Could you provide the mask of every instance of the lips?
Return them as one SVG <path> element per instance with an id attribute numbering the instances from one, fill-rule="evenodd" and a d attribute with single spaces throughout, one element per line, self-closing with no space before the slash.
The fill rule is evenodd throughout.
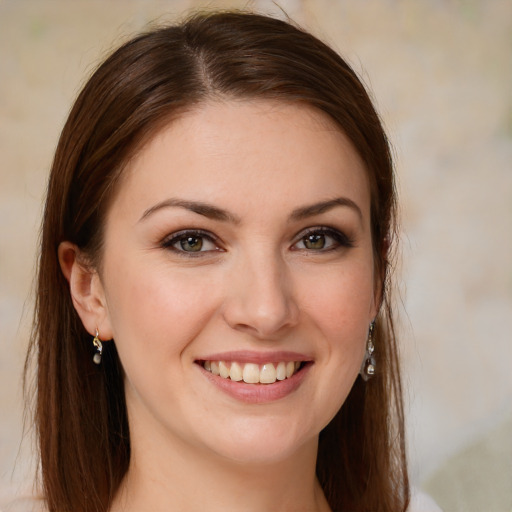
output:
<path id="1" fill-rule="evenodd" d="M 284 351 L 268 352 L 235 351 L 207 355 L 194 361 L 210 383 L 223 392 L 240 401 L 252 404 L 270 402 L 284 398 L 298 389 L 314 364 L 313 359 L 309 356 L 295 352 Z"/>
<path id="2" fill-rule="evenodd" d="M 302 361 L 290 361 L 268 362 L 263 364 L 259 364 L 252 362 L 247 362 L 216 360 L 205 360 L 202 364 L 204 369 L 210 372 L 214 375 L 227 379 L 238 382 L 242 381 L 249 384 L 270 384 L 290 378 L 300 369 Z"/>

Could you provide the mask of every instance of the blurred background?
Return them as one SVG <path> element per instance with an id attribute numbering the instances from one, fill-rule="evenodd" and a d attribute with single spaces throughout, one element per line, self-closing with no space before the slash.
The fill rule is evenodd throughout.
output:
<path id="1" fill-rule="evenodd" d="M 31 321 L 33 279 L 39 225 L 46 181 L 56 143 L 69 108 L 84 81 L 104 56 L 113 48 L 150 23 L 170 21 L 196 7 L 249 8 L 282 16 L 281 8 L 296 21 L 336 48 L 353 66 L 371 90 L 394 147 L 402 216 L 401 262 L 397 270 L 402 350 L 407 406 L 411 480 L 432 495 L 445 511 L 512 512 L 512 201 L 512 0 L 286 0 L 270 1 L 47 0 L 0 0 L 0 502 L 30 488 L 32 443 L 28 437 L 21 446 L 23 413 L 21 374 Z"/>

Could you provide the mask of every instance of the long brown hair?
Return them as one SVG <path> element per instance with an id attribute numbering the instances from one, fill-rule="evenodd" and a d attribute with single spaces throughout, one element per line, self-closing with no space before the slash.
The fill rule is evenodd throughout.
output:
<path id="1" fill-rule="evenodd" d="M 262 98 L 307 104 L 328 113 L 350 139 L 366 165 L 371 188 L 371 222 L 375 264 L 383 285 L 382 307 L 377 319 L 375 339 L 378 367 L 376 375 L 366 383 L 359 376 L 339 413 L 320 434 L 317 474 L 333 511 L 379 511 L 396 512 L 405 510 L 409 497 L 405 450 L 402 396 L 388 280 L 395 230 L 395 194 L 391 156 L 384 130 L 364 87 L 348 64 L 324 43 L 290 23 L 260 15 L 241 12 L 220 12 L 194 15 L 178 25 L 159 28 L 135 37 L 112 54 L 95 72 L 77 98 L 61 134 L 50 175 L 42 229 L 34 329 L 26 369 L 33 356 L 37 363 L 34 415 L 39 444 L 43 492 L 49 511 L 106 512 L 130 464 L 130 440 L 125 401 L 122 370 L 114 343 L 107 343 L 101 368 L 92 363 L 93 345 L 71 302 L 68 284 L 60 269 L 57 254 L 59 244 L 66 240 L 76 244 L 96 268 L 100 267 L 105 216 L 125 164 L 160 127 L 193 106 L 215 97 L 241 99 Z"/>

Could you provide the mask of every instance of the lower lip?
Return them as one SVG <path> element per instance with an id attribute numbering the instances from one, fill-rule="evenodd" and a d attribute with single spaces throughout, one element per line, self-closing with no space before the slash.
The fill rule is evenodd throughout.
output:
<path id="1" fill-rule="evenodd" d="M 308 363 L 299 371 L 289 378 L 270 384 L 249 384 L 242 381 L 234 381 L 228 378 L 224 378 L 217 376 L 206 370 L 202 366 L 198 366 L 208 380 L 225 393 L 234 398 L 242 402 L 254 404 L 272 402 L 284 398 L 294 392 L 300 385 L 306 376 L 312 364 Z"/>

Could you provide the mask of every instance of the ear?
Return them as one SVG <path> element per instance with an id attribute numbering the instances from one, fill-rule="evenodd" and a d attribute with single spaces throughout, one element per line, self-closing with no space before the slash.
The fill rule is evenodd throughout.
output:
<path id="1" fill-rule="evenodd" d="M 87 264 L 78 247 L 70 242 L 65 241 L 60 244 L 58 250 L 59 263 L 62 271 L 69 284 L 72 302 L 86 330 L 93 336 L 99 331 L 100 339 L 107 340 L 114 338 L 108 313 L 108 309 L 103 286 L 97 271 Z"/>

